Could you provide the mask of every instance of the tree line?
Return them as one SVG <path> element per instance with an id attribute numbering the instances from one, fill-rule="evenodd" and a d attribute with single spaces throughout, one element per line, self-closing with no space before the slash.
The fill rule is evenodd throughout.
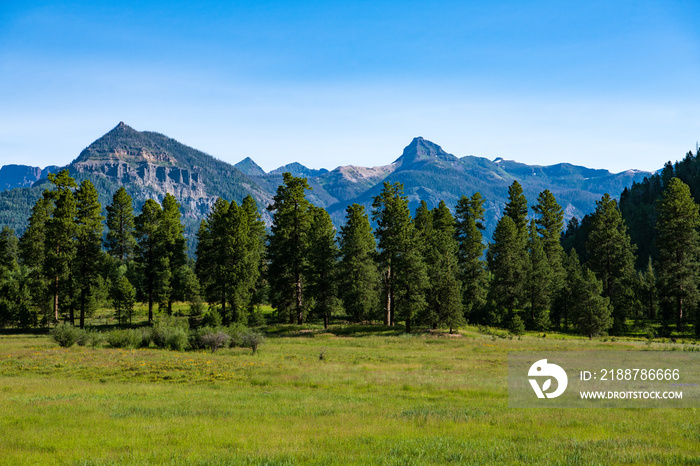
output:
<path id="1" fill-rule="evenodd" d="M 160 203 L 150 198 L 136 216 L 130 196 L 123 187 L 116 191 L 104 217 L 92 182 L 77 184 L 65 171 L 49 177 L 52 185 L 34 205 L 27 230 L 19 239 L 6 227 L 0 234 L 0 325 L 21 327 L 44 326 L 63 320 L 82 326 L 98 305 L 110 302 L 119 323 L 130 323 L 136 300 L 148 304 L 148 321 L 153 322 L 155 309 L 172 315 L 174 301 L 189 301 L 192 314 L 205 314 L 220 323 L 263 324 L 258 305 L 270 302 L 278 320 L 301 324 L 309 320 L 322 320 L 326 328 L 334 316 L 355 322 L 380 322 L 390 327 L 402 323 L 408 333 L 416 327 L 455 329 L 470 323 L 508 328 L 516 334 L 528 329 L 543 331 L 549 329 L 572 330 L 591 337 L 607 332 L 625 333 L 632 320 L 659 321 L 668 332 L 673 324 L 679 332 L 700 329 L 697 284 L 700 271 L 700 217 L 687 185 L 677 178 L 670 179 L 658 203 L 657 236 L 658 259 L 640 271 L 635 270 L 636 251 L 617 202 L 607 194 L 597 201 L 595 211 L 584 219 L 587 234 L 581 242 L 578 219 L 572 219 L 564 233 L 564 211 L 550 191 L 545 189 L 530 207 L 517 180 L 509 187 L 508 200 L 490 242 L 484 244 L 484 200 L 479 193 L 461 197 L 452 212 L 444 202 L 431 209 L 423 200 L 412 216 L 401 183 L 385 183 L 368 213 L 359 203 L 348 206 L 344 225 L 337 232 L 327 212 L 308 201 L 308 180 L 286 173 L 268 209 L 273 222 L 268 232 L 253 197 L 248 196 L 240 203 L 217 198 L 197 234 L 196 260 L 188 259 L 179 202 L 169 193 Z"/>

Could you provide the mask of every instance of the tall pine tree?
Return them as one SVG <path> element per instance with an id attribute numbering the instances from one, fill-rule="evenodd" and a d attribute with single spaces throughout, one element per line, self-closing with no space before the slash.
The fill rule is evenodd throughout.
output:
<path id="1" fill-rule="evenodd" d="M 369 220 L 364 207 L 356 203 L 349 206 L 346 211 L 346 224 L 342 226 L 339 239 L 341 260 L 339 266 L 340 272 L 338 276 L 340 292 L 345 310 L 355 322 L 372 319 L 379 305 L 379 288 L 380 278 L 375 260 L 376 252 L 376 243 Z"/>
<path id="2" fill-rule="evenodd" d="M 603 285 L 603 296 L 610 298 L 614 321 L 613 330 L 617 332 L 624 331 L 626 318 L 633 313 L 637 304 L 634 294 L 636 275 L 634 268 L 635 258 L 635 247 L 631 243 L 627 229 L 616 201 L 606 194 L 596 204 L 596 210 L 592 216 L 590 230 L 586 247 L 588 258 L 587 266 L 594 272 Z"/>
<path id="3" fill-rule="evenodd" d="M 53 183 L 53 189 L 44 191 L 44 198 L 52 202 L 53 206 L 51 217 L 46 220 L 45 255 L 44 267 L 46 276 L 50 278 L 50 286 L 53 297 L 54 322 L 58 322 L 60 299 L 61 294 L 70 307 L 70 321 L 74 324 L 73 307 L 70 302 L 72 291 L 72 279 L 71 274 L 72 264 L 75 257 L 76 203 L 72 190 L 77 187 L 75 180 L 71 177 L 67 169 L 55 174 L 49 174 L 48 179 Z"/>
<path id="4" fill-rule="evenodd" d="M 94 186 L 89 180 L 85 180 L 75 192 L 77 209 L 76 248 L 76 255 L 74 267 L 74 274 L 77 280 L 77 286 L 79 293 L 80 328 L 84 328 L 86 312 L 94 300 L 94 296 L 100 275 L 100 266 L 102 255 L 102 237 L 104 217 L 101 215 L 102 207 L 98 199 L 98 195 Z"/>
<path id="5" fill-rule="evenodd" d="M 123 263 L 132 259 L 136 245 L 136 240 L 134 236 L 135 220 L 133 210 L 132 199 L 124 187 L 120 187 L 113 195 L 112 203 L 106 207 L 107 215 L 107 220 L 106 224 L 108 229 L 106 236 L 105 245 L 108 253 L 113 257 L 117 258 Z"/>
<path id="6" fill-rule="evenodd" d="M 482 257 L 486 247 L 483 243 L 484 217 L 484 200 L 477 191 L 470 199 L 463 195 L 459 200 L 456 207 L 456 237 L 459 245 L 458 260 L 462 285 L 464 310 L 466 316 L 474 319 L 483 307 L 486 301 L 487 284 L 484 263 Z"/>
<path id="7" fill-rule="evenodd" d="M 293 176 L 286 171 L 283 175 L 283 184 L 279 186 L 271 204 L 267 209 L 273 213 L 273 220 L 267 253 L 269 262 L 268 277 L 272 294 L 272 304 L 280 312 L 288 312 L 290 323 L 294 322 L 295 317 L 300 326 L 304 321 L 304 309 L 303 292 L 305 279 L 304 275 L 308 262 L 308 232 L 311 220 L 311 204 L 306 198 L 305 192 L 311 189 L 306 179 Z"/>
<path id="8" fill-rule="evenodd" d="M 314 302 L 314 313 L 323 317 L 324 328 L 328 328 L 330 317 L 339 307 L 338 290 L 338 261 L 339 251 L 336 241 L 336 231 L 329 215 L 324 208 L 313 207 L 312 212 L 312 219 L 309 230 L 308 288 L 308 295 Z"/>
<path id="9" fill-rule="evenodd" d="M 699 296 L 697 284 L 700 272 L 700 238 L 697 231 L 700 226 L 700 216 L 697 205 L 692 198 L 689 187 L 677 178 L 671 178 L 656 207 L 658 212 L 656 245 L 659 250 L 658 269 L 659 290 L 666 320 L 675 319 L 678 332 L 682 331 L 688 318 L 688 313 L 697 306 Z"/>

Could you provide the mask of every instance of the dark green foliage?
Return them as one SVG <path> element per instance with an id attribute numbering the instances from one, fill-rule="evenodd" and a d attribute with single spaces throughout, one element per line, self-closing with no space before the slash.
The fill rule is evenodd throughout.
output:
<path id="1" fill-rule="evenodd" d="M 563 264 L 565 274 L 562 286 L 555 293 L 552 305 L 550 316 L 551 323 L 557 327 L 567 329 L 572 318 L 575 304 L 575 287 L 579 282 L 582 271 L 581 266 L 576 250 L 572 248 L 567 256 L 564 256 Z"/>
<path id="2" fill-rule="evenodd" d="M 135 220 L 137 245 L 135 260 L 141 283 L 141 292 L 148 303 L 148 321 L 153 322 L 153 302 L 161 302 L 169 284 L 168 265 L 166 258 L 163 253 L 163 244 L 160 238 L 161 207 L 155 200 L 149 199 L 144 205 L 141 212 Z"/>
<path id="3" fill-rule="evenodd" d="M 167 193 L 163 199 L 157 233 L 161 249 L 161 257 L 164 267 L 162 279 L 161 301 L 167 303 L 168 316 L 172 314 L 172 301 L 177 293 L 175 290 L 181 289 L 183 284 L 178 282 L 178 272 L 186 263 L 186 242 L 184 236 L 184 229 L 181 220 L 180 204 L 173 195 Z"/>
<path id="4" fill-rule="evenodd" d="M 76 239 L 75 244 L 76 254 L 73 266 L 74 276 L 77 282 L 76 287 L 79 295 L 80 323 L 80 328 L 84 328 L 85 322 L 85 314 L 89 311 L 88 306 L 95 302 L 95 297 L 99 282 L 100 269 L 102 254 L 102 237 L 103 227 L 102 222 L 105 218 L 101 216 L 102 207 L 98 200 L 97 192 L 91 182 L 87 180 L 82 182 L 80 186 L 75 192 L 77 213 L 76 220 Z"/>
<path id="5" fill-rule="evenodd" d="M 520 236 L 515 223 L 510 216 L 504 215 L 499 221 L 495 230 L 492 243 L 490 243 L 487 255 L 488 268 L 492 276 L 492 280 L 490 290 L 490 299 L 496 306 L 493 325 L 503 321 L 506 311 L 511 311 L 520 307 L 524 283 L 522 273 L 525 268 L 524 259 L 521 250 L 522 245 Z"/>
<path id="6" fill-rule="evenodd" d="M 118 323 L 123 324 L 130 323 L 133 315 L 136 293 L 135 289 L 126 276 L 122 275 L 117 279 L 113 285 L 111 292 L 113 306 L 115 310 L 115 316 Z"/>
<path id="7" fill-rule="evenodd" d="M 602 284 L 591 270 L 585 268 L 572 288 L 573 292 L 573 315 L 574 325 L 581 334 L 589 336 L 591 338 L 604 332 L 614 325 L 608 298 L 602 296 L 603 289 Z"/>
<path id="8" fill-rule="evenodd" d="M 551 295 L 554 282 L 553 277 L 553 273 L 544 248 L 544 241 L 538 234 L 534 219 L 530 224 L 528 242 L 528 258 L 526 292 L 527 300 L 530 308 L 529 323 L 530 328 L 537 330 L 543 330 L 549 328 L 549 322 L 548 311 L 551 301 Z"/>
<path id="9" fill-rule="evenodd" d="M 639 286 L 638 291 L 638 295 L 642 305 L 643 314 L 638 317 L 645 317 L 651 320 L 656 319 L 659 300 L 657 288 L 656 277 L 651 258 L 649 258 L 646 270 L 638 272 L 638 282 Z"/>
<path id="10" fill-rule="evenodd" d="M 306 191 L 311 189 L 305 178 L 297 178 L 286 172 L 283 176 L 283 184 L 279 186 L 268 211 L 273 212 L 273 220 L 267 253 L 269 262 L 268 279 L 271 289 L 271 302 L 281 316 L 288 312 L 290 324 L 294 322 L 295 317 L 298 324 L 303 324 L 305 310 L 303 297 L 306 278 L 304 273 L 308 265 L 308 233 L 312 217 L 310 202 L 306 198 Z"/>
<path id="11" fill-rule="evenodd" d="M 132 198 L 123 186 L 114 193 L 111 204 L 106 207 L 107 215 L 107 220 L 106 224 L 108 229 L 106 236 L 105 245 L 108 253 L 123 262 L 130 261 L 133 257 L 136 244 L 136 240 L 134 236 L 135 220 L 133 209 Z"/>
<path id="12" fill-rule="evenodd" d="M 678 331 L 682 331 L 691 312 L 695 309 L 700 298 L 697 285 L 700 271 L 700 238 L 697 231 L 700 226 L 700 217 L 697 204 L 693 201 L 689 187 L 678 178 L 671 178 L 668 183 L 657 206 L 658 215 L 656 244 L 659 251 L 658 262 L 658 275 L 659 293 L 664 314 L 664 319 L 667 323 L 675 319 Z"/>
<path id="13" fill-rule="evenodd" d="M 14 270 L 17 266 L 19 255 L 19 242 L 13 230 L 6 226 L 4 226 L 0 232 L 0 270 Z"/>
<path id="14" fill-rule="evenodd" d="M 347 208 L 346 224 L 341 228 L 339 240 L 341 260 L 339 266 L 340 272 L 338 276 L 340 293 L 346 313 L 356 322 L 373 318 L 379 307 L 379 292 L 380 278 L 375 261 L 376 245 L 368 217 L 363 206 L 357 204 L 353 204 Z"/>
<path id="15" fill-rule="evenodd" d="M 527 200 L 520 184 L 516 179 L 508 189 L 508 201 L 506 204 L 504 211 L 504 215 L 510 217 L 513 221 L 519 235 L 523 238 L 523 243 L 527 233 L 527 219 L 526 219 L 528 211 Z"/>
<path id="16" fill-rule="evenodd" d="M 466 317 L 478 318 L 478 314 L 485 303 L 487 286 L 485 269 L 482 257 L 486 247 L 483 243 L 484 217 L 484 200 L 479 193 L 475 193 L 470 199 L 464 196 L 460 198 L 456 207 L 456 237 L 459 245 L 458 260 L 460 271 L 459 277 L 462 283 L 463 303 Z"/>
<path id="17" fill-rule="evenodd" d="M 235 201 L 229 202 L 219 198 L 215 203 L 207 221 L 202 222 L 200 229 L 196 268 L 209 301 L 219 303 L 219 311 L 225 323 L 236 322 L 245 323 L 253 304 L 254 289 L 259 277 L 263 250 L 257 210 L 254 203 L 246 207 L 237 205 Z"/>
<path id="18" fill-rule="evenodd" d="M 587 266 L 592 270 L 601 281 L 603 286 L 603 296 L 610 298 L 610 303 L 613 309 L 614 329 L 617 333 L 625 330 L 625 321 L 627 317 L 633 314 L 638 304 L 634 295 L 636 273 L 634 269 L 635 257 L 635 247 L 631 244 L 627 229 L 616 201 L 606 194 L 597 203 L 596 211 L 592 216 L 590 230 L 586 247 L 588 254 Z"/>
<path id="19" fill-rule="evenodd" d="M 514 335 L 523 335 L 525 332 L 525 325 L 523 320 L 518 314 L 514 314 L 507 329 Z"/>
<path id="20" fill-rule="evenodd" d="M 557 202 L 553 194 L 547 189 L 540 193 L 538 197 L 538 203 L 532 206 L 533 210 L 538 217 L 536 220 L 537 228 L 537 232 L 541 237 L 544 250 L 551 273 L 551 289 L 555 291 L 562 286 L 564 275 L 562 263 L 563 249 L 561 243 L 561 238 L 563 227 L 563 209 Z"/>
<path id="21" fill-rule="evenodd" d="M 418 242 L 418 236 L 408 208 L 408 200 L 403 194 L 403 187 L 400 183 L 392 184 L 385 182 L 382 192 L 374 198 L 372 217 L 377 224 L 376 233 L 379 251 L 379 261 L 384 282 L 384 303 L 385 307 L 384 320 L 385 325 L 393 325 L 399 317 L 406 321 L 406 330 L 410 332 L 412 318 L 424 310 L 426 306 L 425 291 L 427 284 L 427 277 Z"/>
<path id="22" fill-rule="evenodd" d="M 78 186 L 75 181 L 69 174 L 67 169 L 55 175 L 49 173 L 49 180 L 53 185 L 53 189 L 44 191 L 44 198 L 50 201 L 53 205 L 50 216 L 46 221 L 44 272 L 49 281 L 53 299 L 54 322 L 59 320 L 59 304 L 62 308 L 69 307 L 71 324 L 74 322 L 72 297 L 73 293 L 73 286 L 71 272 L 76 250 L 74 239 L 76 231 L 76 202 L 72 190 Z"/>
<path id="23" fill-rule="evenodd" d="M 462 302 L 461 283 L 458 278 L 459 273 L 458 258 L 458 244 L 455 238 L 455 220 L 445 203 L 441 201 L 438 207 L 428 212 L 416 215 L 416 223 L 419 234 L 419 240 L 422 244 L 423 258 L 426 265 L 428 278 L 426 294 L 427 306 L 422 321 L 434 328 L 441 326 L 448 327 L 451 331 L 465 324 Z M 423 225 L 419 227 L 419 220 L 422 216 Z"/>
<path id="24" fill-rule="evenodd" d="M 313 207 L 311 211 L 312 218 L 308 235 L 309 246 L 308 253 L 308 273 L 307 296 L 314 302 L 313 309 L 314 314 L 322 316 L 324 323 L 324 328 L 328 328 L 330 316 L 340 308 L 340 302 L 338 296 L 338 263 L 339 251 L 336 241 L 336 231 L 326 209 Z"/>

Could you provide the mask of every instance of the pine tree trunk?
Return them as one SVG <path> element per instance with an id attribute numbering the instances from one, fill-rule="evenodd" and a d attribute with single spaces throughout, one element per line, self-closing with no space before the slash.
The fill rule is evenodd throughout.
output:
<path id="1" fill-rule="evenodd" d="M 302 285 L 301 278 L 299 273 L 297 273 L 296 280 L 296 299 L 297 317 L 298 325 L 302 325 L 303 321 L 302 302 Z"/>
<path id="2" fill-rule="evenodd" d="M 406 333 L 410 333 L 411 331 L 411 319 L 412 318 L 408 317 L 406 319 Z"/>
<path id="3" fill-rule="evenodd" d="M 324 329 L 326 329 L 327 330 L 329 326 L 329 316 L 327 312 L 324 315 Z"/>
<path id="4" fill-rule="evenodd" d="M 59 303 L 58 291 L 59 285 L 59 279 L 57 275 L 55 278 L 54 303 L 54 322 L 57 323 L 59 319 L 58 303 Z"/>
<path id="5" fill-rule="evenodd" d="M 149 291 L 148 313 L 148 319 L 149 323 L 153 323 L 153 293 Z"/>
<path id="6" fill-rule="evenodd" d="M 386 290 L 386 310 L 384 322 L 384 325 L 389 326 L 391 322 L 391 307 L 392 303 L 391 294 L 391 289 L 390 276 L 391 266 L 387 271 L 385 276 Z"/>
<path id="7" fill-rule="evenodd" d="M 84 327 L 85 314 L 86 300 L 85 292 L 81 292 L 81 299 L 80 320 L 80 328 L 83 329 Z"/>

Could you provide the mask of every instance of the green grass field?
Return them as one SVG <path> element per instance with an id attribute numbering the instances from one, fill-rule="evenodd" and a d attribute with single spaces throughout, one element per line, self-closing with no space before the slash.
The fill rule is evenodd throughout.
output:
<path id="1" fill-rule="evenodd" d="M 507 355 L 509 351 L 546 350 L 643 349 L 643 341 L 599 341 L 553 334 L 543 338 L 534 334 L 512 339 L 491 337 L 468 327 L 459 338 L 429 334 L 403 335 L 394 330 L 374 327 L 333 327 L 328 334 L 317 328 L 280 325 L 270 328 L 268 338 L 256 356 L 243 347 L 210 352 L 175 352 L 153 349 L 127 350 L 81 347 L 61 348 L 46 336 L 12 335 L 0 336 L 0 464 L 143 464 L 166 463 L 189 464 L 522 464 L 700 464 L 700 409 L 509 409 L 507 405 Z"/>

